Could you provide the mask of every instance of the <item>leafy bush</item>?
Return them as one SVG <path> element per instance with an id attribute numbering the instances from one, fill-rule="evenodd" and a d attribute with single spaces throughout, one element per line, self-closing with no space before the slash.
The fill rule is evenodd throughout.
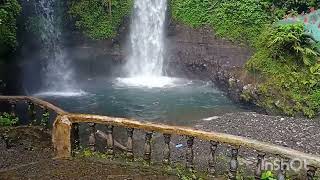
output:
<path id="1" fill-rule="evenodd" d="M 283 112 L 288 115 L 294 115 L 300 112 L 311 118 L 316 115 L 320 108 L 320 94 L 319 90 L 320 86 L 320 76 L 319 69 L 320 65 L 319 58 L 319 53 L 312 38 L 304 34 L 303 25 L 301 24 L 289 24 L 267 28 L 260 36 L 257 47 L 257 51 L 253 57 L 247 62 L 246 67 L 250 72 L 260 74 L 261 77 L 257 92 L 260 95 L 257 104 L 267 109 Z"/>
<path id="2" fill-rule="evenodd" d="M 259 1 L 253 0 L 225 0 L 221 1 L 217 0 L 171 0 L 172 15 L 175 20 L 183 22 L 194 27 L 199 27 L 205 25 L 211 26 L 215 29 L 216 33 L 224 37 L 228 38 L 232 40 L 254 42 L 256 37 L 260 34 L 261 29 L 267 24 L 271 22 L 268 15 L 264 10 L 262 6 Z"/>
<path id="3" fill-rule="evenodd" d="M 268 14 L 263 10 L 262 6 L 259 1 L 253 0 L 225 0 L 218 4 L 217 8 L 212 16 L 211 24 L 214 28 L 217 34 L 232 39 L 232 40 L 249 41 L 250 44 L 254 43 L 257 37 L 258 37 L 265 25 L 271 23 Z"/>
<path id="4" fill-rule="evenodd" d="M 4 114 L 0 115 L 0 126 L 13 126 L 17 124 L 19 120 L 18 117 L 13 116 L 7 113 L 2 113 Z"/>
<path id="5" fill-rule="evenodd" d="M 125 16 L 129 14 L 132 7 L 132 0 L 112 0 L 111 13 L 108 5 L 107 0 L 73 0 L 71 3 L 69 12 L 71 16 L 75 21 L 76 27 L 83 31 L 87 36 L 93 39 L 104 39 L 114 37 L 117 33 L 118 28 L 122 21 Z"/>
<path id="6" fill-rule="evenodd" d="M 16 19 L 19 14 L 21 10 L 21 6 L 19 4 L 17 0 L 4 0 L 0 2 L 0 56 L 15 48 L 17 46 L 16 33 L 17 28 L 16 25 Z"/>
<path id="7" fill-rule="evenodd" d="M 272 8 L 272 6 L 278 10 L 282 10 L 284 12 L 294 11 L 298 13 L 306 12 L 308 11 L 310 7 L 317 7 L 319 6 L 319 2 L 316 0 L 262 0 L 268 7 Z"/>

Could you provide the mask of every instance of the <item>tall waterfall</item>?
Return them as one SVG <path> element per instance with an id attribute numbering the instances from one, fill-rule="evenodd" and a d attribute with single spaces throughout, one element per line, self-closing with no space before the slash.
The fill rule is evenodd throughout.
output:
<path id="1" fill-rule="evenodd" d="M 167 0 L 135 0 L 134 5 L 134 13 L 132 19 L 131 29 L 130 36 L 130 48 L 131 52 L 127 59 L 127 64 L 126 62 L 125 68 L 128 78 L 121 79 L 122 82 L 129 85 L 141 86 L 156 87 L 161 87 L 166 85 L 171 82 L 171 78 L 164 76 L 164 72 L 163 65 L 165 53 L 165 45 L 164 40 L 165 24 L 167 4 Z"/>
<path id="2" fill-rule="evenodd" d="M 43 71 L 44 74 L 42 90 L 49 94 L 64 95 L 71 95 L 69 94 L 75 91 L 76 87 L 74 80 L 74 73 L 66 53 L 62 45 L 63 41 L 61 28 L 62 22 L 61 15 L 59 11 L 61 7 L 59 5 L 59 0 L 40 0 L 35 2 L 35 6 L 37 17 L 36 16 L 39 26 L 39 33 L 40 39 L 42 43 L 42 47 L 44 56 Z"/>

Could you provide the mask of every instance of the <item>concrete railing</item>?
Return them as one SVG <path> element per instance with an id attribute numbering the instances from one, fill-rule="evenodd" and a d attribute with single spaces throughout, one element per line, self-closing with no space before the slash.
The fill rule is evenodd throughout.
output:
<path id="1" fill-rule="evenodd" d="M 94 115 L 69 113 L 49 103 L 33 97 L 14 97 L 0 96 L 0 101 L 8 101 L 12 106 L 12 111 L 14 111 L 14 103 L 18 101 L 27 101 L 29 106 L 35 104 L 45 109 L 49 109 L 55 111 L 57 115 L 53 125 L 52 134 L 52 140 L 56 158 L 70 158 L 72 155 L 73 148 L 79 146 L 79 123 L 89 123 L 89 129 L 88 146 L 92 151 L 96 151 L 96 124 L 106 125 L 107 129 L 105 134 L 107 142 L 106 153 L 112 156 L 114 155 L 115 142 L 113 132 L 113 127 L 122 127 L 126 129 L 127 133 L 127 141 L 125 149 L 128 159 L 134 160 L 133 147 L 134 140 L 133 137 L 134 130 L 141 130 L 145 131 L 144 155 L 144 159 L 147 163 L 151 161 L 151 141 L 153 133 L 163 133 L 163 163 L 169 165 L 171 158 L 171 149 L 170 145 L 171 139 L 171 135 L 187 136 L 186 163 L 187 168 L 194 168 L 194 150 L 193 146 L 195 138 L 207 141 L 210 146 L 210 151 L 208 167 L 209 173 L 215 173 L 215 158 L 217 149 L 220 144 L 226 144 L 232 146 L 231 157 L 229 164 L 229 179 L 236 179 L 239 164 L 238 159 L 239 148 L 245 148 L 257 151 L 257 160 L 255 172 L 255 178 L 260 179 L 263 171 L 262 167 L 266 155 L 271 155 L 285 159 L 289 159 L 300 160 L 306 163 L 306 175 L 307 179 L 313 179 L 316 171 L 320 166 L 320 157 L 315 155 L 305 153 L 288 148 L 244 137 L 210 131 L 211 132 L 196 130 L 191 128 L 137 121 L 133 119 L 129 119 Z M 280 170 L 277 177 L 282 180 L 286 179 L 286 165 L 280 165 Z M 32 111 L 30 114 L 34 114 Z"/>

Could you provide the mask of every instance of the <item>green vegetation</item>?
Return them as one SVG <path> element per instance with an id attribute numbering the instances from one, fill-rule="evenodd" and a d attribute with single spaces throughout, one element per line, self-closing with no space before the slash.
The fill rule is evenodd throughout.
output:
<path id="1" fill-rule="evenodd" d="M 216 34 L 233 41 L 246 43 L 254 49 L 255 53 L 246 65 L 247 70 L 259 79 L 254 85 L 255 93 L 250 89 L 245 91 L 243 94 L 244 99 L 252 102 L 270 111 L 282 113 L 289 115 L 295 115 L 301 112 L 308 117 L 312 117 L 316 115 L 320 108 L 320 82 L 319 43 L 315 42 L 309 35 L 305 34 L 304 25 L 300 24 L 283 25 L 279 26 L 275 25 L 278 20 L 283 18 L 287 14 L 296 14 L 308 11 L 310 7 L 319 7 L 319 3 L 315 0 L 305 0 L 301 1 L 291 0 L 287 1 L 281 0 L 224 0 L 220 1 L 216 0 L 171 0 L 172 15 L 175 20 L 186 24 L 196 28 L 203 26 L 213 27 Z"/>
<path id="2" fill-rule="evenodd" d="M 21 10 L 21 8 L 17 0 L 4 0 L 0 2 L 0 57 L 2 57 L 6 55 L 17 46 L 16 31 L 17 30 L 16 23 L 16 19 L 19 14 Z"/>
<path id="3" fill-rule="evenodd" d="M 73 0 L 70 5 L 70 9 L 69 12 L 71 16 L 75 21 L 75 26 L 85 33 L 84 34 L 93 39 L 105 39 L 114 37 L 117 33 L 117 31 L 124 17 L 129 14 L 132 7 L 133 0 L 122 0 L 124 1 L 118 0 Z"/>
<path id="4" fill-rule="evenodd" d="M 222 1 L 218 0 L 171 0 L 172 15 L 175 20 L 183 22 L 194 27 L 199 27 L 204 25 L 208 26 L 212 26 L 217 34 L 232 40 L 253 42 L 254 40 L 259 34 L 262 28 L 266 24 L 270 22 L 268 15 L 265 12 L 262 5 L 255 0 L 226 0 Z"/>
<path id="5" fill-rule="evenodd" d="M 260 78 L 260 82 L 257 86 L 257 92 L 260 96 L 256 103 L 261 106 L 270 110 L 283 112 L 288 115 L 295 115 L 299 112 L 303 112 L 307 117 L 314 117 L 320 108 L 320 73 L 319 52 L 316 45 L 317 45 L 308 35 L 304 34 L 304 29 L 303 24 L 290 24 L 267 28 L 260 36 L 257 46 L 257 50 L 255 54 L 247 63 L 247 68 L 250 72 L 258 74 Z"/>
<path id="6" fill-rule="evenodd" d="M 2 113 L 4 114 L 0 115 L 0 127 L 3 126 L 13 126 L 17 124 L 19 120 L 18 117 L 13 116 L 7 113 Z"/>
<path id="7" fill-rule="evenodd" d="M 263 173 L 261 177 L 261 180 L 276 180 L 276 179 L 273 173 L 271 172 L 273 171 L 267 171 Z"/>
<path id="8" fill-rule="evenodd" d="M 216 34 L 234 41 L 243 42 L 247 42 L 251 45 L 253 45 L 266 25 L 269 25 L 278 20 L 283 18 L 288 13 L 292 13 L 294 14 L 303 12 L 307 12 L 308 8 L 317 6 L 316 0 L 306 0 L 300 1 L 292 0 L 288 1 L 282 0 L 227 0 L 171 0 L 170 4 L 172 12 L 172 17 L 177 21 L 182 22 L 193 27 L 209 26 L 214 28 Z"/>

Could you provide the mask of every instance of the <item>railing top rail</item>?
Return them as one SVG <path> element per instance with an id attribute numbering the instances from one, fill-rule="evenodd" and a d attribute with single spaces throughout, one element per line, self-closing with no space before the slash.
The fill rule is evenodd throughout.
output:
<path id="1" fill-rule="evenodd" d="M 138 121 L 131 119 L 110 117 L 106 116 L 93 115 L 83 114 L 69 114 L 65 116 L 67 117 L 71 123 L 88 123 L 107 124 L 124 127 L 131 128 L 139 129 L 147 131 L 154 131 L 159 133 L 179 135 L 186 136 L 192 136 L 204 140 L 213 141 L 238 147 L 243 147 L 278 156 L 285 158 L 293 159 L 306 160 L 307 164 L 316 167 L 320 167 L 320 156 L 313 155 L 305 153 L 299 151 L 273 144 L 269 143 L 262 142 L 249 138 L 211 131 L 210 132 L 184 127 L 159 124 L 148 122 Z"/>
<path id="2" fill-rule="evenodd" d="M 60 108 L 50 103 L 45 101 L 38 98 L 27 96 L 0 96 L 0 101 L 30 101 L 36 104 L 41 107 L 45 107 L 54 111 L 58 114 L 61 115 L 63 114 L 67 114 L 67 112 Z"/>

